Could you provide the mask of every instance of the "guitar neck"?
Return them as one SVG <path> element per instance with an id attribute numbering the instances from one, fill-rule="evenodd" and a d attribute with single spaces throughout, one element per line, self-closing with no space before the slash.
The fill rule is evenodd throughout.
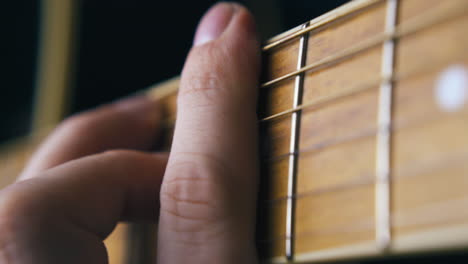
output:
<path id="1" fill-rule="evenodd" d="M 263 73 L 260 87 L 258 112 L 261 156 L 261 185 L 259 194 L 257 235 L 260 254 L 265 261 L 283 263 L 289 261 L 319 261 L 415 252 L 433 249 L 448 249 L 468 246 L 468 212 L 465 208 L 468 201 L 468 105 L 468 34 L 468 0 L 357 0 L 271 39 L 263 48 Z M 146 93 L 164 106 L 166 116 L 164 141 L 160 149 L 169 150 L 176 117 L 176 101 L 179 82 L 177 78 L 150 88 Z M 24 163 L 24 158 L 10 166 L 9 176 Z M 26 158 L 30 148 L 28 143 L 21 155 Z"/>

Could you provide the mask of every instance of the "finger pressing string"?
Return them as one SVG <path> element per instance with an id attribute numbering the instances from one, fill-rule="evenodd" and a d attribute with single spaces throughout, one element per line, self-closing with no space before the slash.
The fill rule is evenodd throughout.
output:
<path id="1" fill-rule="evenodd" d="M 256 104 L 260 51 L 253 18 L 245 8 L 235 4 L 221 3 L 212 8 L 203 18 L 196 33 L 195 44 L 190 53 L 183 70 L 178 98 L 178 110 L 173 143 L 167 169 L 161 191 L 161 207 L 158 237 L 158 263 L 254 263 L 256 259 L 254 240 L 257 177 Z"/>

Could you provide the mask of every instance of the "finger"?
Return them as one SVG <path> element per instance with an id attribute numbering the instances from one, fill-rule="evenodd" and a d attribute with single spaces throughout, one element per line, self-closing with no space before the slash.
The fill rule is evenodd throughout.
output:
<path id="1" fill-rule="evenodd" d="M 178 113 L 172 148 L 160 196 L 161 204 L 158 242 L 158 253 L 159 263 L 255 263 L 254 229 L 257 171 L 256 128 L 256 99 L 259 68 L 259 46 L 252 16 L 245 8 L 235 4 L 221 3 L 212 8 L 203 18 L 196 33 L 195 45 L 191 50 L 183 70 L 178 98 Z"/>
<path id="2" fill-rule="evenodd" d="M 135 97 L 98 108 L 94 110 L 79 114 L 64 121 L 48 138 L 34 155 L 23 172 L 20 178 L 21 180 L 33 177 L 39 172 L 71 160 L 112 149 L 134 149 L 145 150 L 150 148 L 153 144 L 157 136 L 158 127 L 161 119 L 161 114 L 157 103 L 143 97 Z"/>
<path id="3" fill-rule="evenodd" d="M 156 221 L 158 209 L 158 195 L 167 159 L 165 154 L 148 154 L 131 151 L 112 151 L 101 154 L 94 155 L 72 161 L 43 172 L 42 176 L 16 183 L 0 191 L 0 241 L 0 260 L 9 255 L 12 263 L 105 263 L 105 251 L 102 241 L 113 229 L 119 220 Z"/>

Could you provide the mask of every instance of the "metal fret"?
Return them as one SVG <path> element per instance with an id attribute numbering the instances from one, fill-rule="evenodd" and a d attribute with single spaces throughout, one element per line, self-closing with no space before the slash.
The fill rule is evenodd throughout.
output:
<path id="1" fill-rule="evenodd" d="M 376 224 L 375 237 L 377 245 L 380 250 L 385 251 L 389 249 L 391 240 L 390 207 L 390 173 L 391 130 L 392 94 L 393 85 L 391 78 L 387 78 L 381 84 L 380 88 L 378 118 L 378 126 L 376 152 L 376 173 L 375 196 L 375 218 Z M 395 43 L 392 38 L 383 43 L 382 62 L 382 76 L 393 76 L 394 70 L 394 57 Z M 386 26 L 385 31 L 388 34 L 394 34 L 396 27 L 398 0 L 387 0 Z"/>
<path id="2" fill-rule="evenodd" d="M 300 111 L 293 113 L 291 117 L 291 128 L 289 153 L 288 180 L 288 196 L 286 212 L 286 244 L 285 252 L 287 260 L 293 260 L 294 254 L 294 242 L 293 238 L 294 230 L 295 201 L 294 197 L 296 189 L 297 159 L 298 154 L 297 150 L 299 142 L 300 118 Z M 301 74 L 295 77 L 295 84 L 293 102 L 293 106 L 294 108 L 301 105 L 302 101 L 304 74 Z M 307 42 L 308 34 L 303 34 L 300 40 L 297 69 L 301 68 L 305 65 L 307 52 Z M 303 28 L 307 28 L 308 22 L 301 27 Z"/>

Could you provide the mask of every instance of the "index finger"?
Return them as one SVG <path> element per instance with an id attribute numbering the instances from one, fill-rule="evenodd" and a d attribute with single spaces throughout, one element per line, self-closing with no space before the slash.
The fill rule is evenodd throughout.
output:
<path id="1" fill-rule="evenodd" d="M 256 123 L 256 102 L 259 67 L 259 45 L 252 16 L 246 9 L 238 5 L 223 3 L 215 6 L 205 15 L 200 24 L 196 35 L 195 44 L 188 57 L 182 75 L 178 101 L 178 111 L 173 143 L 168 165 L 162 187 L 160 200 L 161 204 L 158 251 L 159 263 L 219 263 L 228 262 L 234 256 L 244 256 L 248 261 L 239 262 L 246 263 L 255 261 L 254 232 L 255 206 L 257 174 Z"/>

